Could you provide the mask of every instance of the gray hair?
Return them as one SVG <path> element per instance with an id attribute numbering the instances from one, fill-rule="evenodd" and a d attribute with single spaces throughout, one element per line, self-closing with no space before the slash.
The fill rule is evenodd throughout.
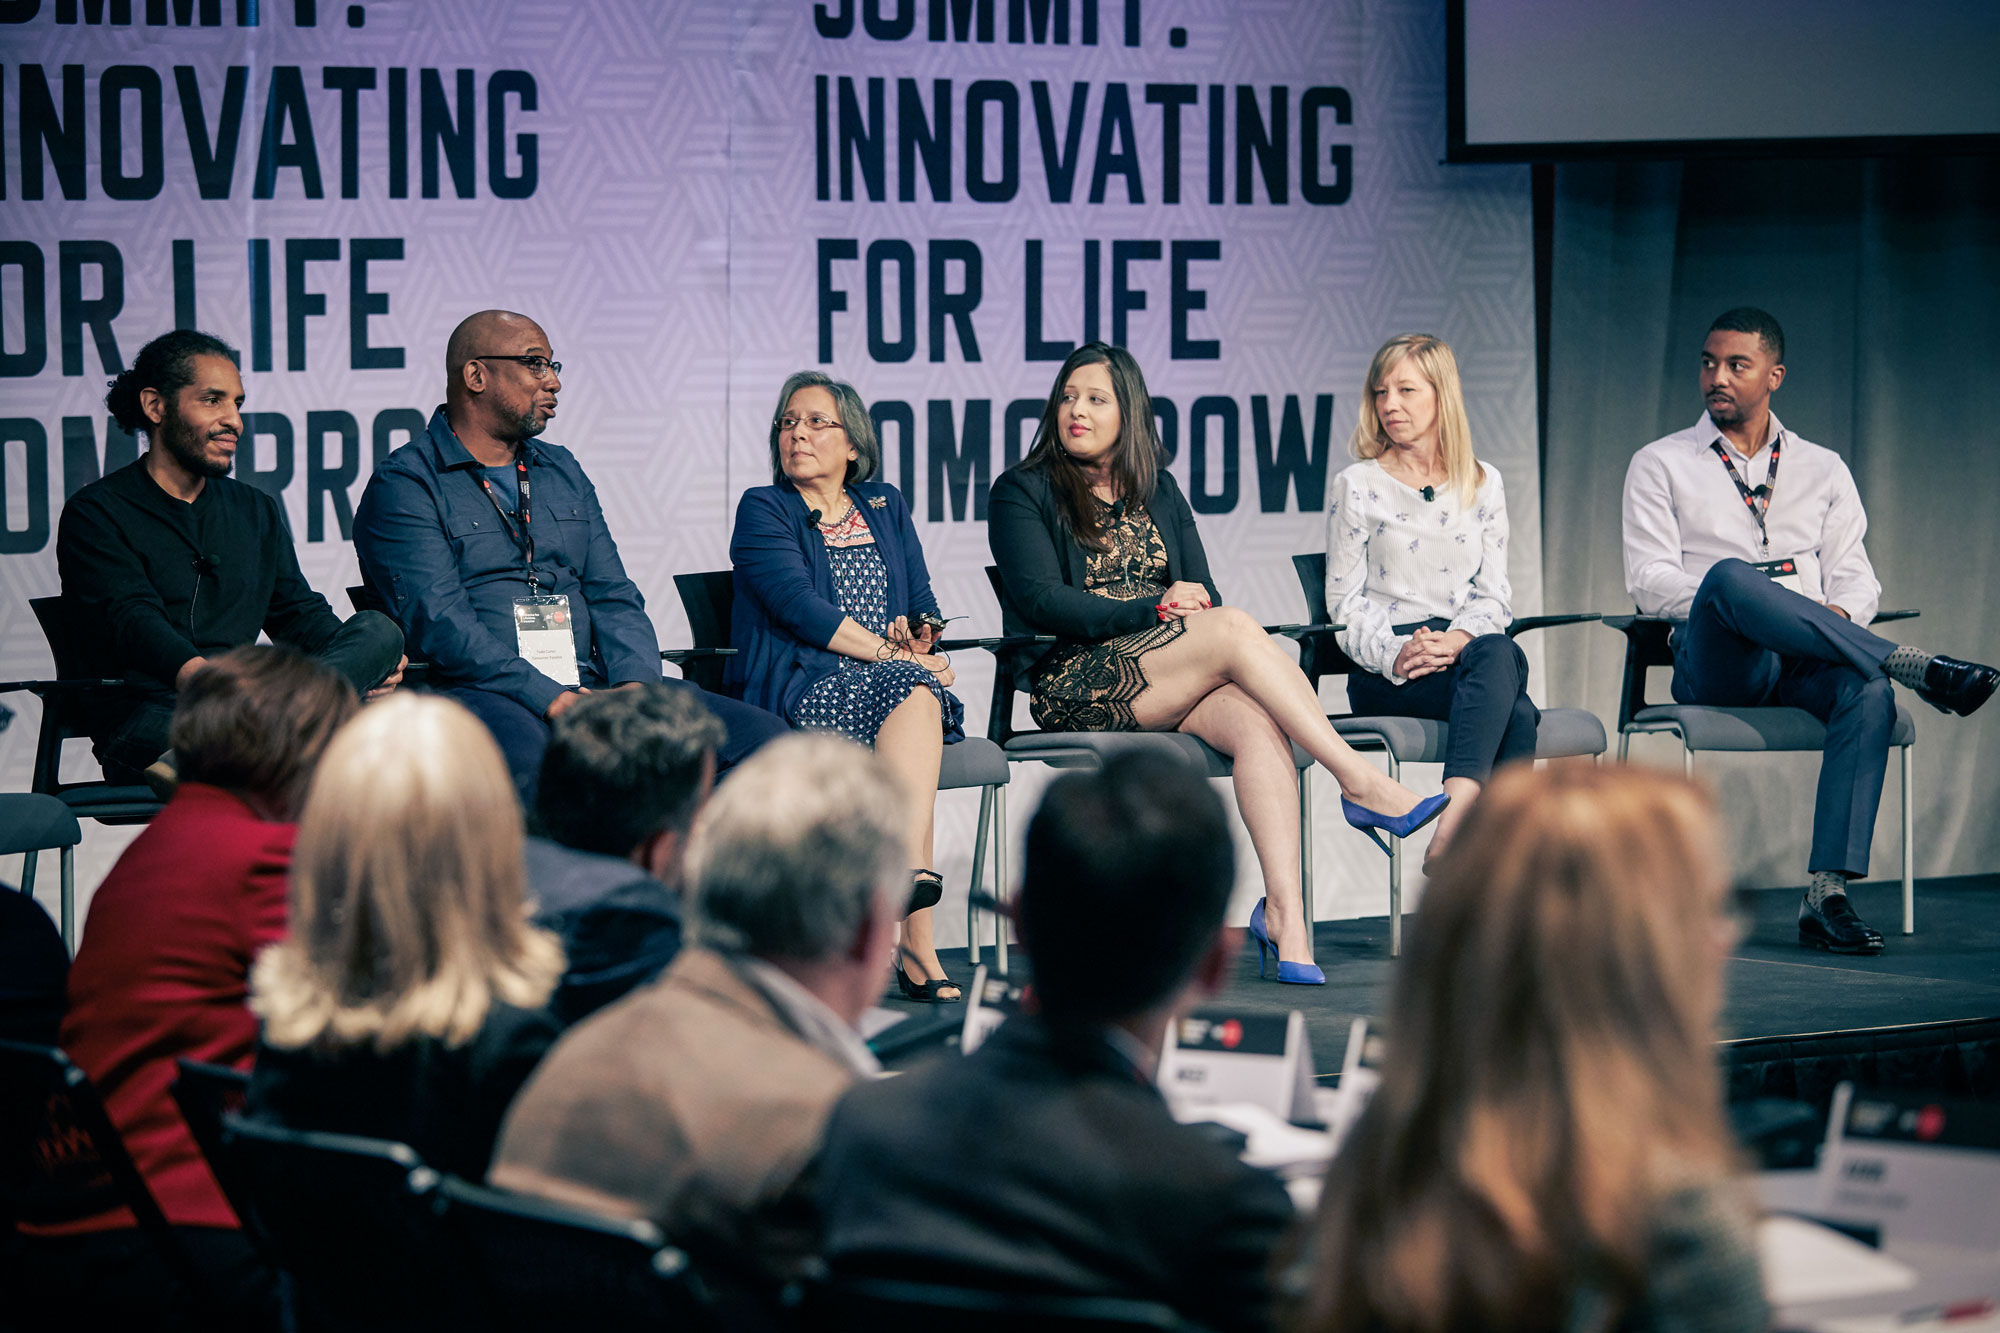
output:
<path id="1" fill-rule="evenodd" d="M 804 387 L 823 387 L 833 395 L 838 413 L 848 439 L 859 456 L 849 464 L 846 482 L 869 481 L 880 471 L 880 447 L 871 415 L 856 389 L 819 371 L 801 370 L 788 377 L 782 387 L 772 416 L 769 433 L 770 458 L 774 484 L 783 485 L 779 421 L 794 394 Z"/>
<path id="2" fill-rule="evenodd" d="M 908 800 L 886 766 L 871 751 L 833 735 L 785 735 L 766 745 L 732 772 L 697 820 L 686 857 L 687 879 L 692 897 L 692 936 L 703 947 L 770 958 L 806 960 L 830 957 L 849 947 L 872 913 L 899 911 L 909 892 L 906 847 Z"/>

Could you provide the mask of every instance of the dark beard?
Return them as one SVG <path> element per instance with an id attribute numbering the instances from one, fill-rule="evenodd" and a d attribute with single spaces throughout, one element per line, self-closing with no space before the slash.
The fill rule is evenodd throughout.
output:
<path id="1" fill-rule="evenodd" d="M 169 400 L 165 405 L 165 415 L 158 431 L 158 439 L 172 457 L 187 471 L 196 476 L 213 479 L 228 476 L 234 460 L 217 463 L 207 457 L 201 447 L 202 442 L 195 433 L 175 411 Z"/>
<path id="2" fill-rule="evenodd" d="M 1721 402 L 1709 401 L 1706 405 L 1711 420 L 1719 427 L 1733 427 L 1743 424 L 1746 416 L 1739 402 Z"/>
<path id="3" fill-rule="evenodd" d="M 508 439 L 518 446 L 528 440 L 541 434 L 546 428 L 546 421 L 540 419 L 531 405 L 526 411 L 510 416 L 506 423 L 509 429 L 500 438 Z"/>

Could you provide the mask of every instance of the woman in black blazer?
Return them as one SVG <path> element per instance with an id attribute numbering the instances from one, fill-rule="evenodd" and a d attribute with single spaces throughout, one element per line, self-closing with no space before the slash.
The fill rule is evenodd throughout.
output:
<path id="1" fill-rule="evenodd" d="M 1293 741 L 1333 773 L 1343 792 L 1343 811 L 1351 825 L 1405 836 L 1436 816 L 1448 798 L 1419 799 L 1347 747 L 1328 722 L 1313 686 L 1251 616 L 1221 603 L 1187 501 L 1164 466 L 1149 394 L 1137 364 L 1125 349 L 1090 342 L 1073 353 L 1060 369 L 1029 456 L 994 482 L 989 504 L 989 539 L 1002 578 L 1006 631 L 1052 634 L 1059 639 L 1033 667 L 1030 703 L 1037 725 L 1049 730 L 1180 730 L 1232 757 L 1236 796 L 1263 870 L 1268 895 L 1250 917 L 1263 971 L 1266 952 L 1277 956 L 1279 981 L 1323 985 L 1323 972 L 1312 963 L 1311 924 L 1304 919 L 1298 874 L 1299 827 Z"/>

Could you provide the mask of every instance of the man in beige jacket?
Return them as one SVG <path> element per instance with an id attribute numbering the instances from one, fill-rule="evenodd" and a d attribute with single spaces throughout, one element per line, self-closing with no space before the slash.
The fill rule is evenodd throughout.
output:
<path id="1" fill-rule="evenodd" d="M 609 1213 L 651 1218 L 692 1255 L 712 1288 L 754 1302 L 797 1274 L 816 1243 L 817 1223 L 804 1178 L 833 1105 L 852 1082 L 880 1071 L 853 1026 L 878 995 L 908 885 L 901 825 L 906 800 L 871 752 L 827 736 L 792 736 L 765 746 L 721 788 L 696 825 L 687 857 L 693 939 L 658 980 L 580 1023 L 554 1047 L 509 1111 L 491 1172 L 492 1183 Z"/>

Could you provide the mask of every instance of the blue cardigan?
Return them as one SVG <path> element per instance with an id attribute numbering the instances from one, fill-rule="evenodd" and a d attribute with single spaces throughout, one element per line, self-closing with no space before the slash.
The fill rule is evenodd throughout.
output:
<path id="1" fill-rule="evenodd" d="M 730 642 L 738 653 L 727 661 L 726 686 L 732 694 L 789 720 L 804 694 L 848 660 L 826 648 L 845 615 L 837 601 L 824 543 L 803 500 L 788 482 L 749 489 L 739 500 L 731 542 L 734 594 Z M 845 487 L 851 501 L 862 508 L 887 573 L 889 618 L 938 610 L 908 506 L 895 486 L 858 481 Z M 963 739 L 962 731 L 953 730 L 947 741 Z"/>

